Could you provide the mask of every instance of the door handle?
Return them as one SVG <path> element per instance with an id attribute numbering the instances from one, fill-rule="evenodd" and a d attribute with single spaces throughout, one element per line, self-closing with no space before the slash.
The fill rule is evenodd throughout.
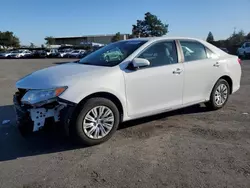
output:
<path id="1" fill-rule="evenodd" d="M 179 68 L 178 68 L 172 72 L 174 73 L 172 74 L 181 74 L 182 70 Z"/>
<path id="2" fill-rule="evenodd" d="M 221 66 L 220 65 L 219 62 L 217 62 L 212 66 L 217 67 Z"/>

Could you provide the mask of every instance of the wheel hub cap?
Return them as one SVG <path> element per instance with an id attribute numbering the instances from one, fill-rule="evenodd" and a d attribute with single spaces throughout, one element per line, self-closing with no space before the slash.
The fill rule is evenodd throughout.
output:
<path id="1" fill-rule="evenodd" d="M 215 97 L 215 101 L 216 105 L 220 106 L 224 104 L 226 101 L 228 97 L 228 90 L 226 85 L 224 84 L 220 84 L 217 88 L 215 92 L 215 96 L 213 97 Z"/>
<path id="2" fill-rule="evenodd" d="M 110 108 L 109 108 L 105 106 L 98 106 L 93 108 L 85 115 L 83 122 L 83 128 L 84 132 L 89 138 L 94 139 L 100 139 L 106 136 L 112 130 L 114 123 L 114 115 Z"/>

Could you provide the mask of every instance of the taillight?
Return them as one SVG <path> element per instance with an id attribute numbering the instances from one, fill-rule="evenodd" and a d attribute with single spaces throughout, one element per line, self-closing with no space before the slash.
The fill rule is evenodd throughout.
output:
<path id="1" fill-rule="evenodd" d="M 241 64 L 241 60 L 242 59 L 238 58 L 238 63 Z"/>

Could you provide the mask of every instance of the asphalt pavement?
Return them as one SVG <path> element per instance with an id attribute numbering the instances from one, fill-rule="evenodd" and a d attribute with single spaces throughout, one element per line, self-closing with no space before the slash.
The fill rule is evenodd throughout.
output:
<path id="1" fill-rule="evenodd" d="M 68 59 L 29 59 L 13 60 L 0 60 L 0 187 L 7 188 L 17 187 L 22 188 L 32 188 L 53 187 L 60 188 L 117 187 L 139 187 L 148 188 L 157 187 L 186 188 L 190 187 L 233 188 L 250 188 L 250 61 L 242 61 L 242 68 L 243 73 L 240 90 L 231 96 L 227 104 L 223 109 L 216 111 L 208 111 L 202 104 L 175 111 L 124 123 L 120 127 L 111 140 L 100 145 L 86 148 L 74 145 L 56 129 L 52 129 L 38 133 L 26 139 L 20 136 L 15 126 L 15 116 L 12 101 L 12 97 L 15 90 L 15 82 L 20 78 L 36 70 L 64 63 Z"/>

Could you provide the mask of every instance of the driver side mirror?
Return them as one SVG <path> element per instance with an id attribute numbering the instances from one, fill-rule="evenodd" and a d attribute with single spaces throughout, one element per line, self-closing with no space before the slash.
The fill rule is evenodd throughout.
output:
<path id="1" fill-rule="evenodd" d="M 132 62 L 134 68 L 136 68 L 145 67 L 150 65 L 150 63 L 147 59 L 141 58 L 134 58 Z"/>
<path id="2" fill-rule="evenodd" d="M 150 63 L 147 59 L 141 58 L 134 58 L 131 63 L 128 64 L 127 69 L 131 70 L 135 70 L 141 67 L 145 67 L 150 65 Z"/>

